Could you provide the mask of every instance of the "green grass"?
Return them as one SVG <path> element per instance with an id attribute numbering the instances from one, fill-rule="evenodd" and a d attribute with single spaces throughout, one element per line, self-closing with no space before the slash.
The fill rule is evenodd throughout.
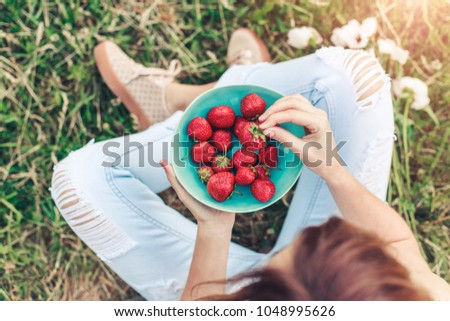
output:
<path id="1" fill-rule="evenodd" d="M 411 110 L 404 118 L 405 100 L 395 100 L 396 122 L 399 139 L 396 145 L 389 192 L 389 201 L 413 228 L 433 271 L 450 281 L 450 182 L 448 142 L 450 137 L 450 70 L 449 19 L 450 5 L 444 1 L 375 1 L 332 1 L 331 6 L 319 7 L 306 1 L 279 1 L 275 4 L 267 1 L 160 1 L 158 5 L 142 5 L 132 1 L 56 1 L 38 0 L 22 1 L 0 0 L 0 134 L 1 162 L 0 173 L 2 182 L 0 198 L 0 300 L 15 300 L 124 299 L 134 295 L 132 291 L 91 252 L 70 230 L 56 209 L 48 191 L 53 165 L 74 149 L 81 147 L 91 139 L 103 140 L 135 130 L 126 109 L 117 101 L 103 83 L 96 69 L 92 54 L 95 44 L 102 39 L 113 39 L 133 57 L 148 65 L 167 66 L 170 59 L 177 58 L 183 62 L 184 70 L 180 81 L 198 84 L 216 80 L 225 70 L 226 44 L 231 31 L 240 26 L 250 26 L 267 42 L 275 62 L 311 53 L 314 48 L 304 51 L 294 49 L 286 44 L 286 33 L 293 26 L 309 25 L 316 27 L 329 45 L 331 30 L 353 18 L 360 20 L 369 16 L 376 16 L 380 24 L 377 37 L 400 39 L 402 46 L 410 51 L 411 58 L 403 68 L 383 58 L 382 62 L 393 78 L 403 75 L 417 76 L 427 82 L 430 89 L 431 105 L 438 122 L 434 122 L 426 112 Z M 249 216 L 239 216 L 232 239 L 259 251 L 268 251 L 276 239 L 290 200 L 289 195 L 272 207 Z M 170 189 L 162 194 L 165 201 L 190 216 Z M 439 59 L 444 66 L 436 71 L 428 65 L 435 59 Z"/>

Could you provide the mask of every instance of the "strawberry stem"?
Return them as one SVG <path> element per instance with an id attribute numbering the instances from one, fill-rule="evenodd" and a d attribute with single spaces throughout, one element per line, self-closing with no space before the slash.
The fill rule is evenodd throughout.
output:
<path id="1" fill-rule="evenodd" d="M 181 159 L 183 162 L 190 153 L 190 151 L 186 151 L 188 152 L 181 158 Z"/>

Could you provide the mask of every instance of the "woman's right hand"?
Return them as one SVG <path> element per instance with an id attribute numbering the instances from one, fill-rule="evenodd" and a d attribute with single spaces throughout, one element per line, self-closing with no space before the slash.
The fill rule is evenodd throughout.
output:
<path id="1" fill-rule="evenodd" d="M 298 94 L 295 94 L 290 96 L 284 97 L 278 100 L 259 117 L 260 127 L 266 135 L 282 143 L 293 151 L 302 161 L 307 167 L 325 179 L 329 177 L 340 167 L 343 162 L 340 158 L 337 152 L 332 152 L 336 146 L 334 137 L 332 133 L 326 112 L 313 106 L 306 98 Z M 294 123 L 305 127 L 306 135 L 300 138 L 277 125 L 289 122 Z"/>

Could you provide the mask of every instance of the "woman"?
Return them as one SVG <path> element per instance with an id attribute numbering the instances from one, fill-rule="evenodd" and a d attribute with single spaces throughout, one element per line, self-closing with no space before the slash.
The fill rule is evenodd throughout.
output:
<path id="1" fill-rule="evenodd" d="M 397 213 L 383 202 L 387 189 L 394 130 L 389 80 L 375 58 L 362 51 L 345 50 L 341 48 L 324 48 L 312 55 L 272 65 L 266 48 L 260 39 L 248 29 L 240 29 L 233 33 L 229 43 L 227 61 L 231 66 L 218 82 L 199 86 L 185 85 L 172 82 L 180 70 L 179 62 L 172 62 L 168 70 L 145 67 L 134 62 L 111 42 L 103 42 L 95 50 L 97 65 L 106 83 L 132 113 L 137 116 L 142 127 L 147 129 L 134 135 L 88 145 L 73 153 L 56 165 L 52 181 L 52 196 L 62 214 L 72 228 L 87 245 L 136 291 L 149 300 L 197 299 L 310 300 L 395 300 L 450 299 L 449 285 L 430 271 L 409 228 Z M 245 83 L 270 87 L 287 95 L 272 106 L 259 118 L 265 134 L 287 145 L 301 158 L 307 167 L 300 178 L 284 224 L 274 249 L 268 254 L 257 253 L 230 241 L 235 214 L 222 212 L 204 206 L 191 197 L 178 182 L 169 163 L 162 161 L 160 166 L 148 165 L 153 161 L 167 160 L 167 148 L 184 108 L 201 93 L 216 86 Z M 163 203 L 157 194 L 171 186 L 196 218 L 197 226 Z M 290 121 L 306 127 L 309 134 L 301 139 L 275 125 Z M 111 147 L 120 156 L 115 166 L 106 166 L 112 161 Z M 332 150 L 338 151 L 346 166 L 337 157 L 327 158 Z M 309 141 L 324 148 L 305 148 Z M 326 136 L 332 132 L 338 144 Z M 148 162 L 142 163 L 142 155 L 148 155 Z"/>

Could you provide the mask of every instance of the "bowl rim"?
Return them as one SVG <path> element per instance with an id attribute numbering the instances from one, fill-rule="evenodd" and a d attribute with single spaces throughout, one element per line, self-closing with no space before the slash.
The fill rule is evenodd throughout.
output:
<path id="1" fill-rule="evenodd" d="M 195 103 L 205 95 L 211 92 L 219 89 L 223 89 L 237 87 L 259 88 L 273 92 L 285 98 L 284 94 L 276 90 L 266 87 L 257 85 L 245 84 L 239 85 L 230 85 L 211 88 L 200 95 L 193 100 L 184 111 L 182 116 L 179 121 L 174 132 L 173 137 L 180 133 L 181 129 L 181 124 L 185 121 L 186 113 Z M 298 172 L 295 178 L 286 190 L 286 192 L 275 198 L 265 203 L 261 202 L 260 206 L 250 210 L 242 210 L 238 209 L 232 211 L 235 213 L 253 213 L 259 210 L 261 210 L 272 205 L 281 199 L 293 187 L 298 180 L 301 175 L 303 171 L 304 165 L 302 161 L 302 166 Z M 179 175 L 178 168 L 177 166 L 172 166 L 176 177 L 182 187 L 188 191 L 189 195 L 199 202 L 204 205 L 221 211 L 226 211 L 222 208 L 219 207 L 221 203 L 217 204 L 212 203 L 206 203 L 195 195 L 189 192 L 189 185 L 187 182 L 183 182 L 183 176 Z M 172 140 L 172 147 L 170 150 L 169 159 L 173 161 L 175 147 Z M 284 146 L 281 142 L 280 144 Z"/>

